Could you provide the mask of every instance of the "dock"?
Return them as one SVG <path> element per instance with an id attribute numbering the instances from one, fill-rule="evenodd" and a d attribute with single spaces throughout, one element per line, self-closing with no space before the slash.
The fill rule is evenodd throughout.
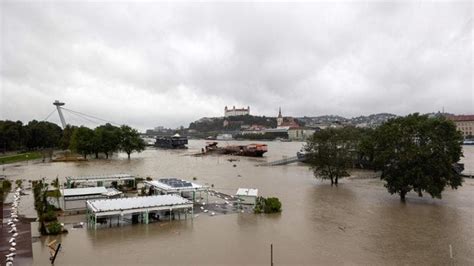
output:
<path id="1" fill-rule="evenodd" d="M 285 165 L 297 162 L 301 162 L 305 159 L 303 158 L 299 158 L 298 156 L 294 156 L 294 157 L 285 158 L 283 159 L 270 162 L 257 165 L 260 166 L 274 166 Z"/>

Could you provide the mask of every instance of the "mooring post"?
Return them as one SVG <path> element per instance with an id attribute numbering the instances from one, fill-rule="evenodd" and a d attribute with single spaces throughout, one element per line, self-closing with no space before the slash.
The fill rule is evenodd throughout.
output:
<path id="1" fill-rule="evenodd" d="M 59 251 L 61 247 L 61 243 L 60 242 L 54 250 L 54 255 L 51 257 L 50 258 L 51 264 L 54 265 L 55 260 Z"/>
<path id="2" fill-rule="evenodd" d="M 273 244 L 271 244 L 271 266 L 273 266 Z"/>

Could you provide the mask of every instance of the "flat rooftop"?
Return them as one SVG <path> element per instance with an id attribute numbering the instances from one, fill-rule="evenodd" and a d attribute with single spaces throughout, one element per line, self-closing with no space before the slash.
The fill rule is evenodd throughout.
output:
<path id="1" fill-rule="evenodd" d="M 248 196 L 257 197 L 258 195 L 258 189 L 248 188 L 239 188 L 237 191 L 236 195 L 239 196 Z"/>
<path id="2" fill-rule="evenodd" d="M 68 181 L 78 182 L 97 181 L 106 181 L 127 180 L 132 180 L 136 177 L 130 174 L 110 174 L 108 175 L 103 175 L 83 176 L 70 176 L 66 177 L 67 182 Z"/>
<path id="3" fill-rule="evenodd" d="M 202 191 L 208 189 L 209 187 L 194 183 L 184 180 L 176 178 L 169 177 L 167 178 L 160 178 L 159 180 L 147 181 L 145 183 L 151 186 L 159 189 L 165 191 Z"/>
<path id="4" fill-rule="evenodd" d="M 62 190 L 62 193 L 64 197 L 87 196 L 90 195 L 102 194 L 105 194 L 109 191 L 104 187 L 89 187 L 87 188 L 67 188 Z"/>
<path id="5" fill-rule="evenodd" d="M 174 208 L 193 208 L 193 203 L 177 195 L 159 195 L 155 196 L 138 197 L 124 198 L 111 199 L 97 200 L 87 200 L 87 208 L 94 213 L 104 213 L 113 214 L 109 212 L 121 213 L 129 213 L 138 212 L 146 210 L 154 210 Z"/>

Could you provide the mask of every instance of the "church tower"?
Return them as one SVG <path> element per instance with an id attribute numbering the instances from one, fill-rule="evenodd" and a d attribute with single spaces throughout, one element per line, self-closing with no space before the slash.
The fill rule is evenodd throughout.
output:
<path id="1" fill-rule="evenodd" d="M 277 125 L 278 127 L 282 125 L 283 123 L 283 118 L 281 112 L 281 106 L 279 109 L 279 113 L 277 119 Z"/>

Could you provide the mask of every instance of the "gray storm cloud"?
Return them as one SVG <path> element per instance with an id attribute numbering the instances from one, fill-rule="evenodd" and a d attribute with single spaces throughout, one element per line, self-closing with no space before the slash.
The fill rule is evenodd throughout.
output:
<path id="1" fill-rule="evenodd" d="M 381 112 L 401 114 L 438 111 L 442 108 L 453 113 L 474 113 L 472 21 L 472 2 L 414 2 L 292 3 L 136 3 L 23 3 L 3 1 L 1 5 L 1 119 L 23 120 L 42 119 L 53 109 L 52 100 L 64 100 L 69 108 L 121 123 L 127 123 L 142 129 L 160 125 L 176 127 L 206 116 L 221 116 L 225 105 L 251 106 L 253 114 L 273 116 L 281 105 L 285 114 L 297 116 L 332 114 L 351 116 Z M 70 116 L 71 123 L 89 123 Z"/>

